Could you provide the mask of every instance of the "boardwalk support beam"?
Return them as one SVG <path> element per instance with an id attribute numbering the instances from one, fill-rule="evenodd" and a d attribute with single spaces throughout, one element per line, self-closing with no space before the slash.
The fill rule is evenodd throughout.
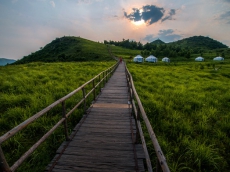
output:
<path id="1" fill-rule="evenodd" d="M 86 111 L 86 97 L 85 88 L 83 87 L 82 89 L 84 102 L 84 114 Z"/>
<path id="2" fill-rule="evenodd" d="M 11 172 L 10 168 L 6 160 L 2 150 L 1 145 L 0 144 L 0 171 L 7 172 Z"/>
<path id="3" fill-rule="evenodd" d="M 65 120 L 63 123 L 64 127 L 64 132 L 66 141 L 69 141 L 70 139 L 68 135 L 67 122 L 66 112 L 65 101 L 63 101 L 62 104 L 62 115 Z"/>

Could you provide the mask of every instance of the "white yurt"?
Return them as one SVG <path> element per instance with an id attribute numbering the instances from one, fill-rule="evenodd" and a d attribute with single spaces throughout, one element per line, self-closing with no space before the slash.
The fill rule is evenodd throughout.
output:
<path id="1" fill-rule="evenodd" d="M 223 61 L 225 59 L 222 57 L 216 57 L 212 60 L 217 61 Z"/>
<path id="2" fill-rule="evenodd" d="M 156 63 L 158 60 L 155 56 L 151 55 L 144 60 L 148 62 L 152 62 Z"/>
<path id="3" fill-rule="evenodd" d="M 170 59 L 167 57 L 165 57 L 161 59 L 163 60 L 161 61 L 166 62 L 170 62 Z"/>
<path id="4" fill-rule="evenodd" d="M 141 64 L 144 60 L 144 58 L 140 55 L 136 55 L 138 56 L 134 57 L 133 61 L 136 62 L 140 62 Z"/>
<path id="5" fill-rule="evenodd" d="M 195 58 L 195 61 L 204 61 L 204 58 L 202 57 L 199 57 Z"/>

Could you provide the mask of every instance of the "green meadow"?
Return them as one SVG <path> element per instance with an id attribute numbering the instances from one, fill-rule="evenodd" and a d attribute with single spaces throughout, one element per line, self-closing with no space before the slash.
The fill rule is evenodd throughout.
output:
<path id="1" fill-rule="evenodd" d="M 113 47 L 113 50 L 117 56 L 121 56 L 126 59 L 128 67 L 133 77 L 136 89 L 139 95 L 152 126 L 167 160 L 169 167 L 172 172 L 185 171 L 208 171 L 228 171 L 230 167 L 230 124 L 230 93 L 229 89 L 230 77 L 230 63 L 226 61 L 224 62 L 180 62 L 166 63 L 158 62 L 157 64 L 149 63 L 137 64 L 130 61 L 129 56 L 124 54 L 125 49 Z M 37 62 L 20 65 L 11 65 L 0 68 L 1 75 L 0 92 L 0 136 L 5 133 L 55 101 L 66 95 L 86 82 L 102 71 L 116 63 L 114 62 L 67 62 L 49 63 Z M 9 163 L 11 165 L 56 123 L 62 116 L 61 106 L 58 106 L 17 134 L 7 141 L 2 144 L 2 148 Z M 59 127 L 26 161 L 18 170 L 19 172 L 32 170 L 35 171 L 43 171 L 46 166 L 52 159 L 57 149 L 65 139 L 63 132 L 63 127 Z M 81 118 L 84 113 L 82 108 L 80 108 L 72 114 L 68 120 L 69 133 L 76 124 Z M 72 107 L 82 98 L 82 92 L 80 92 L 65 103 L 67 107 Z M 155 164 L 155 152 L 145 129 L 145 134 L 150 155 L 152 159 L 152 164 Z M 87 103 L 89 107 L 92 100 L 92 96 Z M 133 55 L 138 52 L 132 51 Z"/>
<path id="2" fill-rule="evenodd" d="M 20 65 L 11 65 L 3 67 L 0 67 L 0 96 L 0 135 L 2 135 L 44 108 L 71 92 L 89 80 L 115 63 L 116 62 L 84 62 L 42 63 L 44 62 L 31 63 Z M 46 114 L 34 122 L 17 134 L 5 142 L 1 145 L 7 160 L 10 166 L 39 139 L 55 124 L 61 119 L 62 115 L 61 105 L 56 107 Z M 57 149 L 65 139 L 63 129 L 63 127 L 61 126 L 37 149 L 17 171 L 29 171 L 32 169 L 38 172 L 43 170 L 52 159 Z M 68 125 L 69 133 L 81 118 L 84 113 L 82 108 L 78 108 L 68 119 Z M 66 103 L 67 111 L 69 111 L 68 106 L 73 108 L 82 97 L 82 91 L 73 96 Z M 88 107 L 89 106 L 93 98 L 91 97 L 87 100 Z M 91 88 L 86 88 L 86 90 L 90 90 Z"/>
<path id="3" fill-rule="evenodd" d="M 229 171 L 230 167 L 230 91 L 229 87 L 230 79 L 230 62 L 202 62 L 164 63 L 160 62 L 156 64 L 148 63 L 139 64 L 131 62 L 126 64 L 133 77 L 136 89 L 156 135 L 167 160 L 169 167 L 172 172 L 187 171 L 195 172 L 200 171 L 204 172 L 217 171 Z M 155 164 L 155 152 L 148 139 L 148 147 L 153 164 Z M 148 138 L 146 133 L 146 138 Z"/>

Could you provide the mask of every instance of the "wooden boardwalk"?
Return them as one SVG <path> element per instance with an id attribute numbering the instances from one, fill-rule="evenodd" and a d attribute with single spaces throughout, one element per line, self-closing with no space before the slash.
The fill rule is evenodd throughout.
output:
<path id="1" fill-rule="evenodd" d="M 128 102 L 129 98 L 127 83 L 125 72 L 125 66 L 122 62 L 118 67 L 113 75 L 103 89 L 97 99 L 88 110 L 81 121 L 75 128 L 72 134 L 73 140 L 64 142 L 58 150 L 56 155 L 51 164 L 47 167 L 47 171 L 60 172 L 85 171 L 145 171 L 144 166 L 144 155 L 142 145 L 134 143 L 136 132 L 135 122 L 131 114 L 131 108 Z"/>

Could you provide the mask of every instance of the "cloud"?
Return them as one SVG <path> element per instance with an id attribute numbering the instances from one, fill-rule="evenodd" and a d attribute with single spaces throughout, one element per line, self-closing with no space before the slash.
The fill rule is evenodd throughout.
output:
<path id="1" fill-rule="evenodd" d="M 162 8 L 157 7 L 157 6 L 152 5 L 148 5 L 143 7 L 142 17 L 144 21 L 150 25 L 158 21 L 163 17 L 165 10 Z"/>
<path id="2" fill-rule="evenodd" d="M 140 10 L 136 8 L 133 8 L 133 13 L 132 13 L 128 15 L 126 14 L 128 13 L 124 12 L 125 17 L 129 19 L 130 20 L 135 21 L 139 21 L 143 18 L 142 17 Z"/>
<path id="3" fill-rule="evenodd" d="M 222 13 L 218 18 L 217 16 L 217 20 L 223 20 L 227 21 L 227 24 L 230 24 L 230 11 L 226 11 L 228 12 Z"/>
<path id="4" fill-rule="evenodd" d="M 132 9 L 133 11 L 132 13 L 128 14 L 125 12 L 124 11 L 124 16 L 128 19 L 132 21 L 138 21 L 143 20 L 149 25 L 150 25 L 159 21 L 163 22 L 167 20 L 172 20 L 172 16 L 176 14 L 176 10 L 175 9 L 171 9 L 168 14 L 164 14 L 166 13 L 166 10 L 163 8 L 158 7 L 154 5 L 146 5 L 139 9 L 138 8 L 134 8 Z"/>
<path id="5" fill-rule="evenodd" d="M 94 2 L 100 2 L 102 0 L 77 0 L 77 3 L 79 3 L 92 4 Z"/>
<path id="6" fill-rule="evenodd" d="M 51 6 L 54 8 L 55 8 L 55 4 L 54 1 L 50 1 Z"/>
<path id="7" fill-rule="evenodd" d="M 178 40 L 182 38 L 182 35 L 175 34 L 174 31 L 175 30 L 169 29 L 167 30 L 159 30 L 158 34 L 156 36 L 153 34 L 146 35 L 146 36 L 144 39 L 143 37 L 143 41 L 151 42 L 157 39 L 160 39 L 165 42 L 170 42 Z"/>
<path id="8" fill-rule="evenodd" d="M 162 22 L 166 20 L 173 20 L 172 16 L 176 14 L 176 10 L 175 9 L 171 9 L 168 15 L 162 19 Z"/>
<path id="9" fill-rule="evenodd" d="M 15 3 L 19 0 L 13 0 L 10 2 Z"/>

